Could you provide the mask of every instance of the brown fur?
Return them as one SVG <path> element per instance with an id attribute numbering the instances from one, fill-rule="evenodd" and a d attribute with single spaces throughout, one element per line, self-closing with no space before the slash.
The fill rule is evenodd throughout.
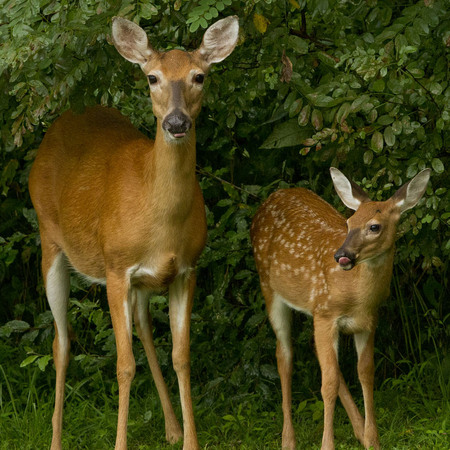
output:
<path id="1" fill-rule="evenodd" d="M 408 208 L 414 206 L 423 194 L 430 172 L 424 171 L 386 202 L 371 202 L 362 189 L 351 185 L 336 168 L 332 173 L 339 181 L 335 186 L 341 198 L 353 199 L 349 203 L 361 205 L 348 221 L 331 206 L 311 191 L 301 188 L 280 190 L 272 194 L 255 215 L 251 229 L 251 239 L 262 290 L 270 319 L 277 337 L 277 361 L 282 387 L 284 421 L 282 439 L 282 448 L 295 449 L 296 445 L 291 413 L 292 346 L 290 339 L 290 307 L 304 312 L 313 316 L 315 344 L 322 373 L 322 394 L 324 402 L 324 426 L 322 449 L 334 449 L 333 424 L 334 404 L 339 396 L 351 420 L 355 435 L 366 448 L 379 446 L 373 403 L 373 384 L 374 374 L 373 349 L 378 307 L 388 296 L 393 267 L 395 234 L 403 204 Z M 358 372 L 363 391 L 365 406 L 365 420 L 360 414 L 349 392 L 338 366 L 337 349 L 339 332 L 354 334 L 358 352 Z M 340 247 L 355 256 L 354 267 L 344 271 L 333 257 Z M 374 232 L 370 227 L 375 224 L 380 226 L 380 232 Z"/>
<path id="2" fill-rule="evenodd" d="M 105 278 L 108 270 L 123 273 L 127 268 L 140 264 L 166 267 L 168 255 L 177 255 L 178 265 L 187 268 L 193 267 L 204 245 L 206 234 L 203 199 L 195 175 L 195 144 L 193 136 L 186 146 L 171 149 L 161 137 L 157 146 L 134 128 L 128 120 L 115 110 L 96 107 L 87 110 L 83 116 L 67 112 L 49 129 L 40 148 L 30 176 L 30 191 L 43 231 L 48 233 L 57 247 L 63 250 L 72 266 L 82 274 L 99 279 Z M 157 278 L 173 279 L 176 274 L 166 275 L 162 273 Z M 179 179 L 170 174 L 181 174 Z M 184 233 L 178 232 L 181 225 Z"/>
<path id="3" fill-rule="evenodd" d="M 114 45 L 126 59 L 139 64 L 149 79 L 154 114 L 158 120 L 155 142 L 151 141 L 134 128 L 118 111 L 100 107 L 88 108 L 82 116 L 66 111 L 49 129 L 39 149 L 29 180 L 30 194 L 39 219 L 42 247 L 42 267 L 49 302 L 55 318 L 56 334 L 53 347 L 56 376 L 55 408 L 52 421 L 53 427 L 52 450 L 61 450 L 61 440 L 65 376 L 69 358 L 69 339 L 66 313 L 69 290 L 68 264 L 89 279 L 106 282 L 108 299 L 117 346 L 117 376 L 119 387 L 119 406 L 116 449 L 125 450 L 127 443 L 127 423 L 131 382 L 135 373 L 135 362 L 132 350 L 132 317 L 144 348 L 163 407 L 167 441 L 174 443 L 184 436 L 184 449 L 199 449 L 190 392 L 190 364 L 189 341 L 190 321 L 195 283 L 195 264 L 206 242 L 206 223 L 204 202 L 195 174 L 195 119 L 200 111 L 202 99 L 202 79 L 212 62 L 219 62 L 229 55 L 236 45 L 239 27 L 237 17 L 230 17 L 217 22 L 206 31 L 202 44 L 196 52 L 190 53 L 174 50 L 164 54 L 155 51 L 148 41 L 145 31 L 133 22 L 117 17 L 113 19 L 112 33 Z M 173 345 L 172 359 L 179 383 L 184 427 L 182 431 L 174 412 L 158 363 L 153 342 L 147 296 L 151 291 L 169 290 L 169 311 Z M 219 45 L 211 36 L 224 38 Z"/>

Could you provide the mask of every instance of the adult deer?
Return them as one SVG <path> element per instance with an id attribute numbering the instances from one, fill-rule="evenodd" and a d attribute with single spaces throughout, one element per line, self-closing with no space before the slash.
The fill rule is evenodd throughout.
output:
<path id="1" fill-rule="evenodd" d="M 282 390 L 284 422 L 282 436 L 282 448 L 295 449 L 295 438 L 291 414 L 292 346 L 290 338 L 292 308 L 313 316 L 315 345 L 322 375 L 321 391 L 324 404 L 324 425 L 322 449 L 334 449 L 333 426 L 334 407 L 338 394 L 349 416 L 357 439 L 366 447 L 380 448 L 373 405 L 374 364 L 373 360 L 375 331 L 379 304 L 388 297 L 393 267 L 396 227 L 402 212 L 414 206 L 420 199 L 425 191 L 430 174 L 429 168 L 424 170 L 397 191 L 389 200 L 382 202 L 371 201 L 360 187 L 347 179 L 338 169 L 330 168 L 335 189 L 344 204 L 356 212 L 347 221 L 334 208 L 311 191 L 301 188 L 279 190 L 271 195 L 258 211 L 252 223 L 251 238 L 262 291 L 265 298 L 269 317 L 277 339 L 276 355 Z M 358 373 L 364 397 L 365 421 L 361 416 L 346 385 L 338 365 L 338 332 L 353 334 L 358 357 Z"/>
<path id="2" fill-rule="evenodd" d="M 139 132 L 116 110 L 97 107 L 89 109 L 81 116 L 66 111 L 49 129 L 40 147 L 30 175 L 29 186 L 32 200 L 38 215 L 42 247 L 42 267 L 47 296 L 55 321 L 56 332 L 53 347 L 56 376 L 55 408 L 52 421 L 53 429 L 52 449 L 60 449 L 65 378 L 69 357 L 67 310 L 69 291 L 69 270 L 74 269 L 89 280 L 105 284 L 117 346 L 117 376 L 119 388 L 119 406 L 116 449 L 126 449 L 130 386 L 135 373 L 135 362 L 132 351 L 132 316 L 146 353 L 164 411 L 167 440 L 172 443 L 180 439 L 183 435 L 169 398 L 168 391 L 159 367 L 153 342 L 151 319 L 148 308 L 148 296 L 150 292 L 168 289 L 170 323 L 173 341 L 173 365 L 178 378 L 184 427 L 184 449 L 198 448 L 190 390 L 189 330 L 195 280 L 195 264 L 205 244 L 206 228 L 204 201 L 196 178 L 195 119 L 200 111 L 204 78 L 212 63 L 220 62 L 232 52 L 237 42 L 239 28 L 237 16 L 220 20 L 208 28 L 198 49 L 190 53 L 178 50 L 160 53 L 149 44 L 146 33 L 134 23 L 119 17 L 113 18 L 112 33 L 114 45 L 122 56 L 133 63 L 138 63 L 148 78 L 157 128 L 155 141 L 151 141 Z"/>

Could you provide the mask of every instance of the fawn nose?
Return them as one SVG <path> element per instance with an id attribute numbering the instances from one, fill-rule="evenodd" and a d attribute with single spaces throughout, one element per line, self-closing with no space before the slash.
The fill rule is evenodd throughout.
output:
<path id="1" fill-rule="evenodd" d="M 354 267 L 355 263 L 355 255 L 351 253 L 346 251 L 342 246 L 340 249 L 338 249 L 334 256 L 335 259 L 338 264 L 345 270 L 350 270 Z"/>
<path id="2" fill-rule="evenodd" d="M 192 123 L 189 117 L 179 110 L 175 110 L 167 116 L 163 121 L 162 128 L 167 131 L 174 137 L 178 139 L 183 138 L 191 127 Z"/>

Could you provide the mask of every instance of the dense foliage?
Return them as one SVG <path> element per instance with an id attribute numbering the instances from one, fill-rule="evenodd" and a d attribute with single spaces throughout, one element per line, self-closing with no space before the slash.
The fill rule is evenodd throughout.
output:
<path id="1" fill-rule="evenodd" d="M 155 48 L 195 48 L 200 44 L 203 30 L 218 18 L 233 14 L 240 17 L 241 41 L 232 55 L 212 70 L 205 87 L 204 108 L 197 123 L 198 172 L 207 205 L 209 240 L 199 265 L 198 287 L 193 315 L 192 340 L 193 389 L 197 404 L 207 407 L 228 398 L 236 402 L 256 393 L 272 410 L 278 381 L 274 359 L 275 339 L 267 321 L 249 244 L 249 224 L 260 202 L 280 186 L 307 186 L 345 212 L 331 186 L 328 168 L 335 165 L 362 185 L 374 199 L 385 199 L 420 170 L 429 166 L 434 171 L 423 201 L 402 219 L 391 298 L 382 311 L 377 340 L 377 381 L 429 377 L 429 394 L 448 402 L 450 376 L 448 259 L 450 254 L 448 173 L 450 128 L 450 2 L 446 0 L 363 0 L 357 1 L 333 0 L 211 0 L 107 1 L 3 0 L 0 12 L 0 116 L 2 121 L 0 159 L 0 363 L 3 370 L 17 372 L 17 365 L 38 365 L 48 377 L 42 380 L 52 385 L 51 355 L 52 317 L 47 307 L 39 265 L 39 238 L 36 218 L 27 193 L 27 177 L 37 148 L 49 124 L 68 107 L 80 112 L 84 106 L 98 103 L 117 107 L 150 137 L 155 131 L 147 83 L 139 68 L 122 59 L 110 42 L 111 19 L 115 14 L 135 20 L 147 31 Z M 93 389 L 114 381 L 114 343 L 104 291 L 98 287 L 86 288 L 74 277 L 69 316 L 75 333 L 71 369 Z M 318 391 L 318 367 L 313 357 L 310 320 L 297 316 L 294 327 L 298 350 L 295 379 L 298 392 Z M 151 301 L 158 351 L 164 372 L 172 379 L 167 303 L 160 295 Z M 355 382 L 354 359 L 349 340 L 344 340 L 342 361 L 351 384 Z M 145 357 L 139 345 L 135 347 L 138 367 L 145 366 Z M 146 374 L 139 381 L 145 383 L 150 375 Z"/>

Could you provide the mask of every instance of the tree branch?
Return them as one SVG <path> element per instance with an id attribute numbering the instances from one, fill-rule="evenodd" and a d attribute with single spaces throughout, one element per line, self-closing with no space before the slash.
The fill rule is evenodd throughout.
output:
<path id="1" fill-rule="evenodd" d="M 300 30 L 296 30 L 292 29 L 289 30 L 289 34 L 303 38 L 312 42 L 318 47 L 322 49 L 327 49 L 331 47 L 325 44 L 324 44 L 313 35 L 309 35 L 307 31 L 306 18 L 306 13 L 303 9 L 301 12 L 301 25 Z"/>
<path id="2" fill-rule="evenodd" d="M 234 188 L 235 189 L 247 194 L 248 196 L 253 198 L 255 200 L 261 201 L 260 197 L 242 188 L 211 173 L 206 171 L 199 166 L 197 164 L 196 168 L 196 172 L 201 175 L 209 177 L 218 181 L 222 184 L 225 184 L 230 186 Z"/>

